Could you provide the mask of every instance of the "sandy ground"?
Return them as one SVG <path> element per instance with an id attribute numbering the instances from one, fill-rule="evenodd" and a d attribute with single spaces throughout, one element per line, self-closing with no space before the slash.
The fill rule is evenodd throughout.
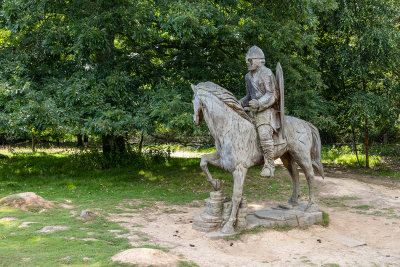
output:
<path id="1" fill-rule="evenodd" d="M 117 221 L 124 227 L 129 229 L 130 233 L 123 236 L 128 238 L 133 246 L 140 246 L 146 244 L 151 244 L 170 249 L 169 253 L 179 256 L 183 260 L 194 262 L 200 266 L 320 266 L 332 264 L 337 264 L 341 266 L 400 266 L 400 189 L 396 184 L 391 187 L 364 182 L 359 179 L 352 179 L 351 174 L 342 174 L 332 171 L 324 180 L 320 177 L 316 177 L 317 192 L 320 208 L 330 215 L 330 226 L 326 227 L 315 225 L 306 229 L 295 229 L 288 231 L 277 231 L 269 229 L 259 233 L 242 235 L 239 240 L 213 240 L 206 238 L 204 233 L 192 229 L 192 223 L 193 217 L 204 209 L 204 202 L 192 203 L 185 206 L 166 206 L 161 203 L 156 207 L 149 207 L 133 214 L 128 208 L 127 213 L 111 215 L 110 220 Z M 248 204 L 253 210 L 268 206 L 274 203 L 259 202 Z M 328 207 L 331 198 L 336 199 L 341 207 Z M 368 209 L 358 209 L 353 207 L 368 205 Z M 358 242 L 366 245 L 352 246 Z M 350 195 L 354 199 L 347 199 Z"/>

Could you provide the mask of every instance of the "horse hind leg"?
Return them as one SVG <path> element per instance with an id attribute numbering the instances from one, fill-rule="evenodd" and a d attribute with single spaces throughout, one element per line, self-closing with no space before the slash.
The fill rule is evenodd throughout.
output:
<path id="1" fill-rule="evenodd" d="M 284 165 L 288 170 L 292 180 L 293 184 L 293 191 L 291 196 L 288 202 L 291 206 L 297 206 L 298 204 L 298 199 L 300 195 L 299 190 L 300 192 L 299 183 L 299 173 L 294 159 L 288 152 L 281 157 L 281 159 Z"/>
<path id="2" fill-rule="evenodd" d="M 309 211 L 315 211 L 319 210 L 318 205 L 315 203 L 314 198 L 314 188 L 313 190 L 314 182 L 314 173 L 313 169 L 310 155 L 302 155 L 302 156 L 298 158 L 297 162 L 302 169 L 304 173 L 307 180 L 309 192 L 309 199 L 308 204 L 306 210 Z"/>
<path id="3" fill-rule="evenodd" d="M 219 167 L 221 167 L 219 154 L 217 152 L 213 152 L 215 153 L 206 154 L 201 157 L 201 159 L 200 166 L 204 173 L 206 177 L 206 178 L 210 183 L 215 191 L 219 191 L 221 184 L 219 179 L 213 179 L 210 172 L 209 173 L 208 164 L 210 164 Z"/>

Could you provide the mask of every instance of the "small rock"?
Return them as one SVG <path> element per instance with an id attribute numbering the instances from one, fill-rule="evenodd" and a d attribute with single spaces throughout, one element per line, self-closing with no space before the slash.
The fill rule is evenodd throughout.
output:
<path id="1" fill-rule="evenodd" d="M 320 244 L 322 242 L 321 239 L 317 239 L 317 240 Z"/>
<path id="2" fill-rule="evenodd" d="M 66 209 L 72 209 L 75 207 L 73 206 L 68 204 L 60 203 L 59 206 Z"/>
<path id="3" fill-rule="evenodd" d="M 386 255 L 386 257 L 390 257 L 390 255 Z"/>
<path id="4" fill-rule="evenodd" d="M 46 226 L 44 227 L 40 230 L 39 230 L 35 232 L 44 233 L 51 233 L 57 231 L 64 230 L 68 230 L 71 228 L 67 226 L 63 226 L 57 225 L 55 226 Z"/>
<path id="5" fill-rule="evenodd" d="M 7 221 L 16 221 L 19 219 L 15 217 L 2 217 L 4 218 L 0 218 L 0 220 Z"/>
<path id="6" fill-rule="evenodd" d="M 26 222 L 22 222 L 18 227 L 18 228 L 22 228 L 29 227 L 29 224 L 35 223 L 37 222 L 32 222 L 28 221 Z"/>
<path id="7" fill-rule="evenodd" d="M 101 241 L 95 238 L 81 238 L 83 239 L 78 239 L 76 240 L 89 241 L 95 241 L 93 242 Z"/>
<path id="8" fill-rule="evenodd" d="M 79 217 L 84 218 L 86 218 L 92 215 L 92 213 L 90 211 L 86 210 L 82 210 L 82 211 Z"/>
<path id="9" fill-rule="evenodd" d="M 87 232 L 87 235 L 98 235 L 98 233 L 94 232 Z"/>
<path id="10" fill-rule="evenodd" d="M 233 246 L 233 243 L 231 241 L 230 246 Z"/>
<path id="11" fill-rule="evenodd" d="M 122 231 L 123 230 L 108 230 L 108 232 L 113 233 L 118 233 Z"/>
<path id="12" fill-rule="evenodd" d="M 100 240 L 93 238 L 79 238 L 73 237 L 63 236 L 62 238 L 73 240 L 89 241 L 93 241 L 97 242 L 95 241 L 100 241 Z"/>
<path id="13" fill-rule="evenodd" d="M 191 244 L 190 245 L 191 247 L 195 247 L 195 245 Z"/>
<path id="14" fill-rule="evenodd" d="M 53 202 L 48 201 L 32 192 L 26 192 L 22 193 L 10 195 L 1 199 L 0 200 L 0 206 L 7 206 L 15 208 L 18 208 L 25 211 L 29 211 L 29 208 L 35 208 L 39 207 L 44 208 L 50 208 L 54 206 Z"/>

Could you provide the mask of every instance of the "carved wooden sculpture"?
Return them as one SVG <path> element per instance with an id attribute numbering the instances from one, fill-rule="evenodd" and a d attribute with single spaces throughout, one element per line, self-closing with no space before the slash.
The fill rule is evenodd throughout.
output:
<path id="1" fill-rule="evenodd" d="M 252 119 L 246 112 L 232 93 L 212 82 L 206 82 L 191 86 L 194 92 L 193 100 L 194 114 L 194 123 L 199 126 L 204 118 L 215 141 L 216 152 L 202 156 L 200 165 L 205 174 L 215 191 L 220 190 L 220 181 L 212 177 L 206 165 L 211 164 L 233 173 L 234 185 L 232 197 L 232 209 L 229 219 L 223 226 L 221 232 L 225 234 L 231 234 L 235 232 L 234 225 L 242 198 L 243 187 L 247 169 L 253 166 L 264 164 L 264 158 L 255 126 Z M 288 116 L 284 119 L 286 142 L 275 142 L 274 151 L 274 158 L 280 158 L 290 174 L 293 181 L 293 192 L 287 205 L 297 205 L 299 194 L 299 174 L 296 167 L 296 163 L 301 167 L 305 174 L 308 183 L 309 193 L 309 199 L 307 210 L 318 208 L 314 201 L 313 186 L 314 170 L 324 176 L 320 153 L 321 147 L 319 132 L 315 126 L 303 120 Z"/>

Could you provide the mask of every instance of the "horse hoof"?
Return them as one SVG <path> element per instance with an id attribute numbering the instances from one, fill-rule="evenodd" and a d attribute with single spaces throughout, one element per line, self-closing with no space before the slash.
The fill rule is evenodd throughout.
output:
<path id="1" fill-rule="evenodd" d="M 233 226 L 227 224 L 226 223 L 222 229 L 221 228 L 221 233 L 227 235 L 231 235 L 235 234 L 235 230 L 234 230 Z"/>
<path id="2" fill-rule="evenodd" d="M 272 170 L 269 168 L 264 166 L 261 172 L 260 173 L 261 176 L 263 177 L 272 178 L 274 177 L 274 173 L 273 170 Z"/>
<path id="3" fill-rule="evenodd" d="M 212 184 L 212 186 L 214 190 L 215 191 L 219 191 L 220 187 L 221 187 L 221 183 L 219 179 L 214 179 L 211 184 Z"/>
<path id="4" fill-rule="evenodd" d="M 298 206 L 299 204 L 297 200 L 293 200 L 291 197 L 288 202 L 289 205 L 292 205 L 292 207 Z"/>
<path id="5" fill-rule="evenodd" d="M 314 203 L 309 203 L 307 206 L 306 211 L 309 212 L 315 212 L 319 211 L 319 207 L 318 204 Z"/>
<path id="6" fill-rule="evenodd" d="M 278 206 L 279 208 L 288 210 L 293 208 L 293 204 L 289 202 L 290 203 L 282 202 L 284 203 L 279 203 Z"/>

